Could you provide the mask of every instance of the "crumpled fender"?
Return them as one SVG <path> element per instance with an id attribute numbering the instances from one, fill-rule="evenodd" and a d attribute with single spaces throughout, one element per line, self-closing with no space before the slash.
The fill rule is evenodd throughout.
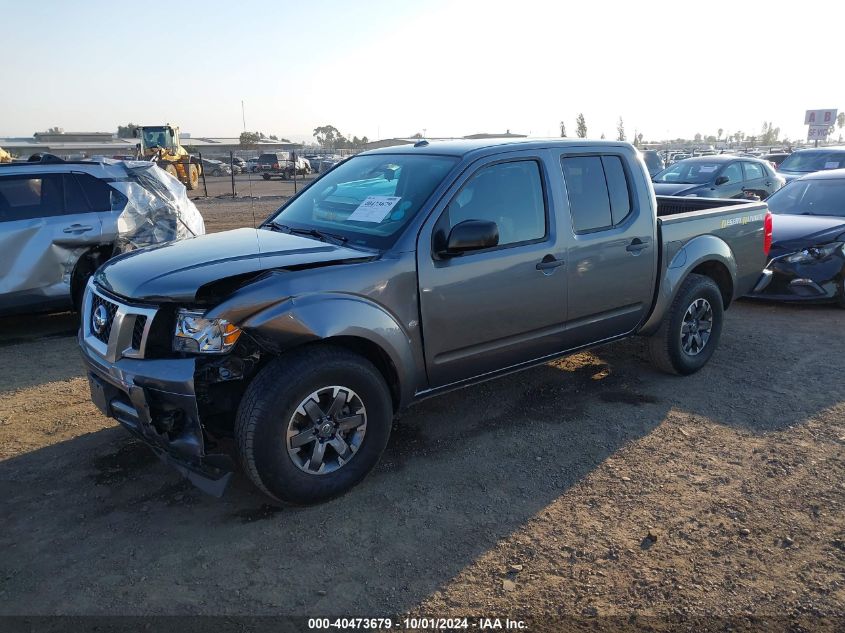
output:
<path id="1" fill-rule="evenodd" d="M 403 405 L 408 403 L 413 396 L 414 380 L 408 373 L 417 367 L 411 339 L 399 322 L 380 305 L 362 296 L 339 293 L 322 293 L 310 295 L 291 297 L 257 312 L 239 323 L 239 327 L 252 336 L 260 343 L 280 352 L 306 343 L 344 336 L 363 339 L 376 345 L 388 355 L 399 380 L 400 398 Z M 214 308 L 209 314 L 210 318 L 224 312 Z"/>
<path id="2" fill-rule="evenodd" d="M 724 265 L 731 277 L 734 295 L 736 293 L 737 265 L 733 252 L 725 241 L 713 235 L 707 234 L 693 238 L 675 253 L 665 269 L 653 310 L 648 319 L 639 330 L 640 334 L 649 335 L 658 329 L 666 312 L 673 302 L 678 291 L 691 271 L 703 263 L 714 261 Z M 666 250 L 671 252 L 669 243 Z"/>

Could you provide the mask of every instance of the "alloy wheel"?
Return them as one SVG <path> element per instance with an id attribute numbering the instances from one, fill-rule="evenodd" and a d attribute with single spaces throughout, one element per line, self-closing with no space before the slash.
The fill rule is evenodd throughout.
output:
<path id="1" fill-rule="evenodd" d="M 698 298 L 688 307 L 684 315 L 681 330 L 681 342 L 683 351 L 689 356 L 696 356 L 705 348 L 712 332 L 713 326 L 713 310 L 711 305 L 705 298 Z"/>
<path id="2" fill-rule="evenodd" d="M 301 470 L 309 474 L 322 475 L 337 471 L 349 462 L 360 448 L 366 432 L 367 420 L 366 410 L 360 397 L 350 388 L 335 385 L 321 388 L 307 396 L 296 409 L 288 424 L 285 438 L 287 451 L 294 464 Z"/>

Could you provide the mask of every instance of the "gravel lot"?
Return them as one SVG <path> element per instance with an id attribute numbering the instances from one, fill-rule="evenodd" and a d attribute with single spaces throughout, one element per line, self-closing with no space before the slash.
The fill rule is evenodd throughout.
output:
<path id="1" fill-rule="evenodd" d="M 796 307 L 738 302 L 728 313 L 720 348 L 704 371 L 685 379 L 659 374 L 648 365 L 639 340 L 619 343 L 419 404 L 396 421 L 390 445 L 377 470 L 351 493 L 331 503 L 304 509 L 274 508 L 239 475 L 224 499 L 211 499 L 194 489 L 92 406 L 77 354 L 71 314 L 0 321 L 0 580 L 0 614 L 272 614 L 385 616 L 405 612 L 430 615 L 522 616 L 540 624 L 565 615 L 577 616 L 579 628 L 612 630 L 614 621 L 653 626 L 651 616 L 744 618 L 750 616 L 805 618 L 845 615 L 845 400 L 841 394 L 845 354 L 845 312 L 832 307 Z M 252 202 L 199 201 L 210 230 L 252 224 Z M 259 220 L 282 202 L 262 199 L 254 204 Z"/>

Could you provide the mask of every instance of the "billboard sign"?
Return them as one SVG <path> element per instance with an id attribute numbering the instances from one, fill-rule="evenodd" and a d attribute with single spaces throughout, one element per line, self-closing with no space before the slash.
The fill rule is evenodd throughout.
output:
<path id="1" fill-rule="evenodd" d="M 831 126 L 835 123 L 837 115 L 837 109 L 823 109 L 819 110 L 807 110 L 805 114 L 805 120 L 803 124 L 813 126 Z"/>
<path id="2" fill-rule="evenodd" d="M 830 130 L 830 126 L 826 125 L 810 125 L 808 129 L 808 134 L 807 138 L 809 141 L 820 140 L 826 140 L 828 136 Z"/>

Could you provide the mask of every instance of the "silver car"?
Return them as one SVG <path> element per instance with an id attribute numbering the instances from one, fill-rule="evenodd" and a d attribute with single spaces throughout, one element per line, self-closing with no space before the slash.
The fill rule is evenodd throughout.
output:
<path id="1" fill-rule="evenodd" d="M 48 162 L 0 164 L 0 315 L 77 307 L 88 279 L 99 266 L 115 254 L 149 245 L 205 233 L 204 222 L 196 207 L 187 197 L 185 187 L 177 180 L 149 162 L 91 161 L 68 162 L 55 159 Z"/>

